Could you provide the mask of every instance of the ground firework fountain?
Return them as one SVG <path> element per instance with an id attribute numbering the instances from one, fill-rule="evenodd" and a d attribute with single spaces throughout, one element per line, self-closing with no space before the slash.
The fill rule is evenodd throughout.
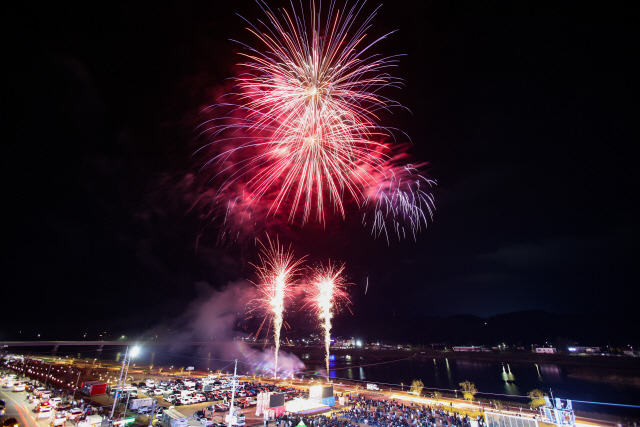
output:
<path id="1" fill-rule="evenodd" d="M 266 324 L 268 330 L 273 327 L 275 347 L 274 358 L 274 376 L 277 377 L 278 357 L 281 331 L 283 323 L 283 314 L 285 310 L 285 305 L 291 295 L 291 290 L 295 283 L 295 279 L 298 274 L 300 265 L 304 258 L 295 261 L 291 248 L 286 249 L 276 240 L 274 241 L 267 237 L 267 244 L 262 246 L 259 265 L 255 265 L 259 279 L 256 284 L 260 296 L 250 303 L 254 306 L 251 310 L 258 310 L 265 315 L 256 336 Z"/>
<path id="2" fill-rule="evenodd" d="M 346 283 L 342 275 L 344 269 L 344 265 L 338 266 L 333 265 L 329 262 L 327 267 L 320 267 L 315 270 L 309 285 L 309 300 L 320 322 L 324 332 L 325 360 L 327 379 L 329 378 L 329 363 L 332 320 L 335 308 L 339 303 L 349 304 L 348 294 L 345 289 Z"/>

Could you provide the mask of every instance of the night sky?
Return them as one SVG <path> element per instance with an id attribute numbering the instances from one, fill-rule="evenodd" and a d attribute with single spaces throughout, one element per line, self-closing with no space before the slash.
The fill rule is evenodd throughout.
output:
<path id="1" fill-rule="evenodd" d="M 279 237 L 300 254 L 309 253 L 311 263 L 330 259 L 346 263 L 355 316 L 495 314 L 535 308 L 567 314 L 631 307 L 637 282 L 638 198 L 636 141 L 632 140 L 632 114 L 637 114 L 635 40 L 630 11 L 604 3 L 591 7 L 582 2 L 414 2 L 399 0 L 383 4 L 369 33 L 376 36 L 399 30 L 375 48 L 382 54 L 405 54 L 393 73 L 404 80 L 405 88 L 387 92 L 411 111 L 398 110 L 384 120 L 411 136 L 413 159 L 428 163 L 428 174 L 437 181 L 435 219 L 416 241 L 373 239 L 357 218 L 344 221 L 335 217 L 325 228 L 289 226 Z M 255 277 L 248 263 L 257 261 L 254 241 L 217 243 L 220 227 L 201 211 L 190 209 L 191 196 L 184 184 L 199 177 L 201 160 L 194 152 L 208 141 L 197 137 L 203 108 L 214 103 L 239 61 L 237 40 L 253 42 L 239 14 L 254 22 L 264 17 L 255 1 L 240 0 L 231 2 L 77 2 L 36 8 L 29 3 L 5 11 L 6 30 L 3 73 L 5 269 L 1 339 L 22 330 L 26 339 L 41 331 L 51 338 L 83 331 L 144 330 L 181 314 L 208 284 L 217 289 Z"/>

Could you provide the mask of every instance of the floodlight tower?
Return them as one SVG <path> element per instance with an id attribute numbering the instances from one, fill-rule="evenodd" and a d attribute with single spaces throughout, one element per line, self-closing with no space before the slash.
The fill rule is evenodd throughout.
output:
<path id="1" fill-rule="evenodd" d="M 117 403 L 119 399 L 121 388 L 124 388 L 124 383 L 126 383 L 126 377 L 128 373 L 129 366 L 131 358 L 137 356 L 140 350 L 140 346 L 134 346 L 129 352 L 129 347 L 127 346 L 123 360 L 122 366 L 119 379 L 116 388 L 114 395 L 114 400 L 110 416 L 110 419 L 113 419 L 114 414 Z M 124 382 L 122 382 L 124 373 Z M 126 374 L 125 371 L 125 366 L 126 368 Z"/>
<path id="2" fill-rule="evenodd" d="M 232 382 L 232 391 L 231 402 L 228 415 L 227 416 L 227 423 L 228 427 L 232 426 L 237 425 L 237 417 L 234 405 L 235 396 L 236 388 L 238 384 L 237 375 L 237 359 L 235 359 L 234 374 Z"/>

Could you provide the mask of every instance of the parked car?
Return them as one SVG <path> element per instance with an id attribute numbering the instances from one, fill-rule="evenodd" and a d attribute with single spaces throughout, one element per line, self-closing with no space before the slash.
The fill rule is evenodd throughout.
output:
<path id="1" fill-rule="evenodd" d="M 54 418 L 51 423 L 51 426 L 63 426 L 66 421 L 67 421 L 67 417 L 63 413 L 57 412 L 54 417 Z"/>
<path id="2" fill-rule="evenodd" d="M 70 420 L 74 420 L 78 419 L 82 414 L 83 416 L 83 412 L 81 409 L 77 408 L 71 408 L 67 413 L 67 418 Z"/>
<path id="3" fill-rule="evenodd" d="M 36 412 L 51 411 L 51 404 L 48 402 L 40 402 L 35 408 L 35 410 Z"/>
<path id="4" fill-rule="evenodd" d="M 250 404 L 244 399 L 238 399 L 236 403 L 238 407 L 242 408 L 246 408 L 250 406 Z"/>
<path id="5" fill-rule="evenodd" d="M 51 415 L 52 411 L 50 406 L 46 407 L 42 407 L 39 411 L 38 416 L 38 418 L 49 418 Z"/>
<path id="6" fill-rule="evenodd" d="M 56 411 L 61 412 L 65 412 L 65 413 L 71 409 L 72 407 L 70 404 L 66 403 L 61 403 L 56 407 Z"/>
<path id="7" fill-rule="evenodd" d="M 11 417 L 2 421 L 2 427 L 19 427 L 19 424 L 16 418 L 15 417 Z"/>

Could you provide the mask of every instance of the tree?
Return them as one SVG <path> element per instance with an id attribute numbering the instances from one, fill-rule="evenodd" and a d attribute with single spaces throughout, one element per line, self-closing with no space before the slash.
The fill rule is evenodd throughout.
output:
<path id="1" fill-rule="evenodd" d="M 356 385 L 354 388 L 354 393 L 357 395 L 361 394 L 360 393 L 361 387 L 360 385 Z"/>
<path id="2" fill-rule="evenodd" d="M 546 404 L 545 403 L 544 397 L 548 395 L 542 391 L 543 390 L 535 389 L 528 392 L 528 396 L 530 397 L 530 401 L 529 406 L 533 409 L 535 409 Z"/>
<path id="3" fill-rule="evenodd" d="M 477 390 L 474 383 L 467 381 L 466 381 L 459 383 L 459 384 L 462 390 L 464 398 L 469 401 L 473 401 L 474 397 L 477 392 Z"/>
<path id="4" fill-rule="evenodd" d="M 412 394 L 414 394 L 418 396 L 420 395 L 424 386 L 423 382 L 422 381 L 418 379 L 414 379 L 411 385 L 410 392 Z"/>

